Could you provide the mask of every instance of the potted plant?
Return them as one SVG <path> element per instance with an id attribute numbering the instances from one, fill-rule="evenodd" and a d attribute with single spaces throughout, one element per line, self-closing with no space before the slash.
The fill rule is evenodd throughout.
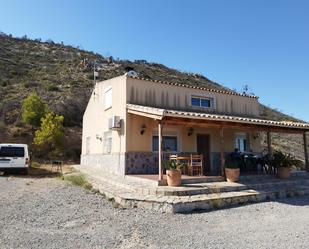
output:
<path id="1" fill-rule="evenodd" d="M 225 162 L 225 170 L 226 180 L 229 182 L 235 182 L 239 181 L 240 173 L 240 167 L 241 159 L 239 158 L 233 157 L 229 157 Z"/>
<path id="2" fill-rule="evenodd" d="M 175 160 L 171 160 L 164 163 L 166 164 L 164 165 L 166 169 L 167 182 L 168 186 L 176 187 L 181 185 L 181 170 L 182 164 L 179 163 Z"/>
<path id="3" fill-rule="evenodd" d="M 295 163 L 296 161 L 294 157 L 289 154 L 282 153 L 281 151 L 277 151 L 272 155 L 272 159 L 270 161 L 270 165 L 275 168 L 277 169 L 277 177 L 281 179 L 286 179 L 290 177 L 291 168 Z"/>

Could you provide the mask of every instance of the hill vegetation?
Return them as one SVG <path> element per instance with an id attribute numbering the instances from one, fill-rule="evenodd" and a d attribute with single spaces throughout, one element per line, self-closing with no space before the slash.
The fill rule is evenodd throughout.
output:
<path id="1" fill-rule="evenodd" d="M 31 129 L 23 126 L 21 112 L 22 101 L 30 94 L 35 92 L 47 103 L 50 110 L 64 117 L 65 135 L 75 153 L 71 151 L 69 157 L 72 153 L 78 158 L 80 147 L 82 116 L 91 93 L 93 86 L 93 72 L 94 66 L 99 72 L 99 81 L 122 75 L 129 70 L 136 70 L 141 77 L 159 80 L 196 85 L 211 88 L 230 90 L 200 74 L 181 72 L 157 63 L 150 63 L 144 60 L 129 61 L 116 59 L 70 46 L 54 43 L 51 39 L 43 42 L 39 39 L 33 40 L 25 38 L 15 38 L 0 32 L 0 141 L 20 141 L 27 142 L 32 140 Z M 261 104 L 261 116 L 266 119 L 283 120 L 298 120 L 292 117 Z M 277 135 L 278 147 L 288 143 L 292 144 L 296 156 L 302 159 L 301 139 L 296 136 L 286 138 L 285 136 Z"/>

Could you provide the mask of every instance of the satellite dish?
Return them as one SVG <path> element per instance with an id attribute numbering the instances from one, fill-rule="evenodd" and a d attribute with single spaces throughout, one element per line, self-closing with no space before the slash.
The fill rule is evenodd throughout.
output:
<path id="1" fill-rule="evenodd" d="M 130 77 L 138 77 L 138 73 L 136 71 L 132 70 L 129 71 L 125 74 Z"/>

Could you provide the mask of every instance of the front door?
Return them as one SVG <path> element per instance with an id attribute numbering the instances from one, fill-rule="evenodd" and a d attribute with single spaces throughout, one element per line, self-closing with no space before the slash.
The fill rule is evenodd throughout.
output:
<path id="1" fill-rule="evenodd" d="M 206 134 L 197 134 L 197 153 L 203 155 L 203 169 L 204 175 L 208 175 L 209 174 L 211 169 L 210 166 L 210 136 Z"/>

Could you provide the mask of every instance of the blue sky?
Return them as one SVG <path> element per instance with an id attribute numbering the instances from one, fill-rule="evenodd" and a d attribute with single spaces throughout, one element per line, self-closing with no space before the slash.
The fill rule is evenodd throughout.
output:
<path id="1" fill-rule="evenodd" d="M 233 89 L 241 90 L 245 84 L 249 85 L 250 91 L 261 97 L 259 101 L 309 122 L 309 27 L 309 0 L 199 0 L 158 0 L 154 1 L 136 0 L 85 1 L 71 0 L 44 0 L 11 1 L 0 0 L 0 30 L 15 36 L 26 35 L 31 38 L 53 39 L 55 41 L 77 46 L 106 55 L 132 60 L 143 59 L 153 62 L 158 62 L 179 70 L 201 73 L 213 80 Z"/>

